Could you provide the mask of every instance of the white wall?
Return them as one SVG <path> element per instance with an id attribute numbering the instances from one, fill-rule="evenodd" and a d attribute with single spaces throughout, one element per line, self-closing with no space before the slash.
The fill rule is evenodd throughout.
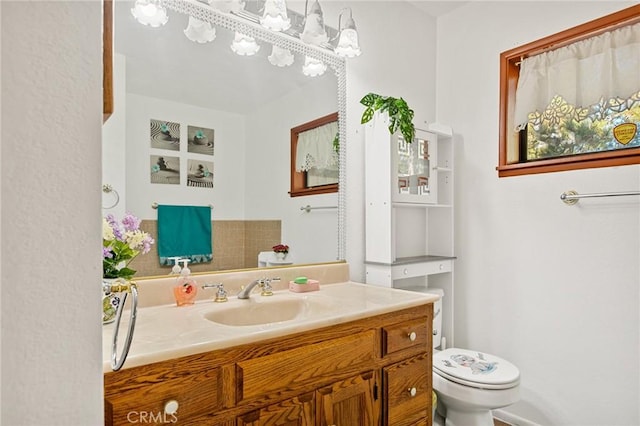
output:
<path id="1" fill-rule="evenodd" d="M 109 166 L 102 168 L 102 183 L 111 185 L 113 190 L 117 193 L 117 197 L 112 193 L 102 193 L 102 206 L 107 207 L 117 203 L 113 208 L 103 210 L 105 214 L 110 213 L 121 219 L 127 211 L 126 204 L 126 142 L 127 138 L 126 131 L 126 59 L 123 55 L 115 53 L 113 63 L 113 88 L 114 104 L 113 113 L 103 125 L 102 132 L 102 163 Z"/>
<path id="2" fill-rule="evenodd" d="M 337 209 L 323 210 L 316 210 L 306 213 L 300 210 L 300 206 L 337 206 L 337 194 L 325 194 L 297 197 L 290 197 L 290 132 L 292 128 L 337 111 L 337 81 L 330 69 L 322 76 L 318 77 L 310 84 L 306 85 L 247 116 L 247 127 L 246 190 L 246 219 L 282 218 L 282 242 L 290 246 L 292 259 L 297 263 L 307 263 L 336 260 L 338 243 L 337 222 Z"/>
<path id="3" fill-rule="evenodd" d="M 245 179 L 244 169 L 245 145 L 245 118 L 241 115 L 218 111 L 131 93 L 127 93 L 126 152 L 127 209 L 145 219 L 157 220 L 157 211 L 152 208 L 152 204 L 203 205 L 213 204 L 212 220 L 240 220 L 244 218 L 244 198 L 242 193 Z M 150 145 L 150 119 L 164 120 L 180 123 L 181 142 L 179 151 L 152 149 Z M 150 158 L 151 154 L 180 157 L 180 185 L 150 184 Z M 214 163 L 214 188 L 186 187 L 187 159 L 198 159 Z M 187 152 L 187 125 L 214 129 L 214 156 Z"/>
<path id="4" fill-rule="evenodd" d="M 456 345 L 493 353 L 514 362 L 521 370 L 522 401 L 506 409 L 507 413 L 544 425 L 639 425 L 639 314 L 640 204 L 637 197 L 580 201 L 577 206 L 565 206 L 558 195 L 571 188 L 583 193 L 640 190 L 640 166 L 629 166 L 503 178 L 497 178 L 499 53 L 626 7 L 630 3 L 600 2 L 472 2 L 438 19 L 437 90 L 437 120 L 451 125 L 456 133 L 456 268 L 455 331 Z"/>
<path id="5" fill-rule="evenodd" d="M 102 390 L 100 302 L 100 216 L 102 93 L 101 2 L 3 2 L 1 6 L 2 74 L 2 162 L 1 166 L 2 228 L 2 288 L 2 401 L 2 425 L 98 425 L 103 421 Z"/>

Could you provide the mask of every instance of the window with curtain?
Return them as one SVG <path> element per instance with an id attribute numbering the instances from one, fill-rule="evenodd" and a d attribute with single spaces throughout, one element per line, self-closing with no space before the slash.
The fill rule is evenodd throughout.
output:
<path id="1" fill-rule="evenodd" d="M 502 54 L 501 59 L 501 130 L 499 175 L 503 176 L 636 163 L 640 161 L 640 6 L 635 6 L 614 14 Z"/>

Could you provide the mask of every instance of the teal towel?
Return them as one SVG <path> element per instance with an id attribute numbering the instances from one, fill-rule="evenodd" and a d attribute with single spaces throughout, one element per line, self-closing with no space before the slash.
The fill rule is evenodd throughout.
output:
<path id="1" fill-rule="evenodd" d="M 212 248 L 211 208 L 207 206 L 188 206 L 158 205 L 158 252 L 161 265 L 170 265 L 174 263 L 168 258 L 173 257 L 189 258 L 192 263 L 211 262 L 213 253 Z"/>

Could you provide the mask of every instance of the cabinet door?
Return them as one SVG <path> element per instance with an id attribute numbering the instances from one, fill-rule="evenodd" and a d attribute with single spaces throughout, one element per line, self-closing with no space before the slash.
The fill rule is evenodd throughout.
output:
<path id="1" fill-rule="evenodd" d="M 411 426 L 424 422 L 431 424 L 432 376 L 431 352 L 405 360 L 383 369 L 384 373 L 383 396 L 386 405 L 384 425 L 395 426 Z"/>
<path id="2" fill-rule="evenodd" d="M 379 424 L 380 410 L 380 399 L 377 394 L 378 373 L 371 371 L 334 384 L 318 390 L 318 424 L 322 426 L 374 426 Z"/>
<path id="3" fill-rule="evenodd" d="M 393 202 L 422 203 L 437 203 L 438 175 L 434 168 L 437 163 L 437 135 L 416 129 L 416 138 L 411 142 L 406 142 L 398 132 L 392 136 L 392 170 L 394 182 L 392 189 L 392 198 Z"/>
<path id="4" fill-rule="evenodd" d="M 266 407 L 238 417 L 237 426 L 313 426 L 315 416 L 314 410 L 315 406 L 314 402 L 314 391 L 310 393 Z"/>

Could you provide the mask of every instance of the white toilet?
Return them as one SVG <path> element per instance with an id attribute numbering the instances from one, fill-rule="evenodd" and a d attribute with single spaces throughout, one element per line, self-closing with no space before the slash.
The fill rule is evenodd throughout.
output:
<path id="1" fill-rule="evenodd" d="M 441 349 L 442 313 L 442 299 L 434 303 L 434 316 L 433 388 L 437 395 L 437 413 L 444 418 L 446 426 L 494 426 L 491 410 L 511 405 L 519 400 L 519 369 L 507 361 L 492 355 L 476 351 L 454 348 Z M 441 289 L 429 289 L 429 293 L 444 295 Z"/>

